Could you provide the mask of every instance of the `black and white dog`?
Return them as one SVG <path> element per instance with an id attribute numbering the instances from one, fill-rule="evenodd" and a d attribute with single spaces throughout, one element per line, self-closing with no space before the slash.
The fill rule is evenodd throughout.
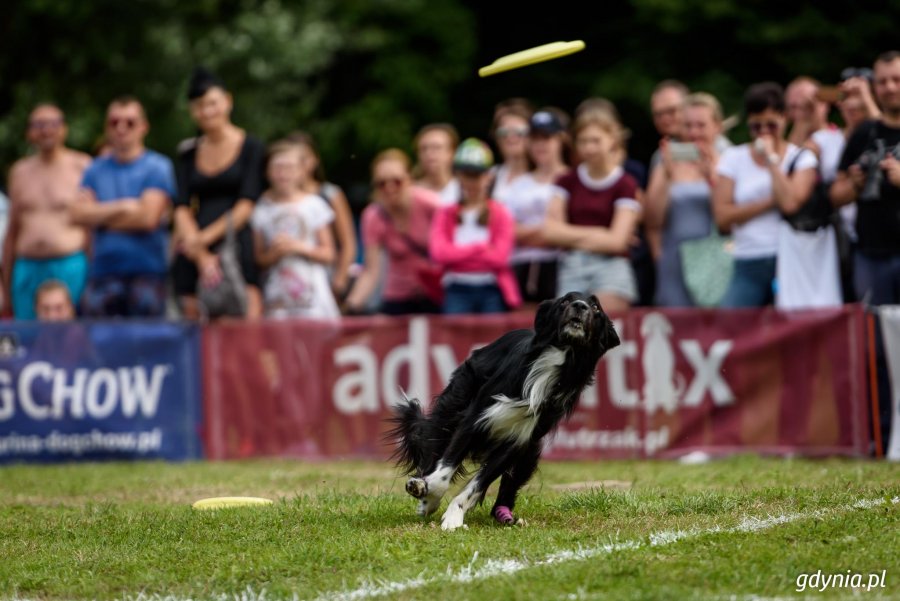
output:
<path id="1" fill-rule="evenodd" d="M 389 435 L 397 440 L 396 460 L 410 474 L 415 474 L 406 484 L 407 493 L 420 500 L 417 514 L 427 516 L 437 510 L 453 479 L 460 474 L 463 461 L 468 458 L 480 464 L 477 473 L 451 502 L 442 519 L 442 529 L 449 530 L 462 526 L 466 512 L 483 499 L 489 485 L 502 475 L 498 496 L 491 513 L 497 521 L 508 525 L 515 522 L 512 512 L 518 491 L 532 476 L 540 459 L 542 438 L 573 412 L 583 389 L 593 381 L 597 363 L 604 353 L 619 344 L 619 339 L 611 322 L 594 296 L 571 292 L 562 297 L 541 303 L 536 313 L 533 331 L 526 329 L 511 331 L 487 346 L 477 350 L 453 372 L 448 385 L 436 399 L 430 414 L 426 416 L 417 400 L 405 399 L 395 409 L 394 428 Z"/>

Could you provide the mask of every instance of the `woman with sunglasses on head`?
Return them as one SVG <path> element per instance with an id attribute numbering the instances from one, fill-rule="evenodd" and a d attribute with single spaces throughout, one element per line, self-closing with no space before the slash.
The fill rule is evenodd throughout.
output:
<path id="1" fill-rule="evenodd" d="M 438 313 L 441 309 L 435 298 L 429 298 L 429 293 L 434 293 L 425 278 L 432 267 L 428 252 L 429 236 L 432 219 L 440 203 L 440 198 L 433 192 L 413 185 L 410 173 L 411 165 L 408 155 L 400 149 L 392 148 L 379 153 L 372 162 L 373 202 L 362 212 L 361 227 L 364 250 L 364 265 L 345 301 L 345 310 L 350 313 L 362 313 L 384 277 L 380 312 L 390 315 L 426 313 Z M 382 265 L 385 257 L 388 261 L 386 266 Z"/>
<path id="2" fill-rule="evenodd" d="M 503 161 L 491 170 L 493 181 L 491 192 L 491 197 L 505 203 L 511 188 L 515 182 L 530 170 L 528 151 L 529 121 L 534 111 L 526 99 L 514 98 L 498 104 L 495 111 L 491 132 Z"/>
<path id="3" fill-rule="evenodd" d="M 221 80 L 202 67 L 197 67 L 190 79 L 188 93 L 191 115 L 201 134 L 181 147 L 176 167 L 178 179 L 178 195 L 175 201 L 174 223 L 177 254 L 172 267 L 174 289 L 185 317 L 196 319 L 201 315 L 196 295 L 198 280 L 213 286 L 224 276 L 217 253 L 226 236 L 230 222 L 237 234 L 238 256 L 247 294 L 247 317 L 254 318 L 262 315 L 262 301 L 252 235 L 249 222 L 256 201 L 264 189 L 265 147 L 262 142 L 231 122 L 233 99 Z"/>
<path id="4" fill-rule="evenodd" d="M 815 183 L 818 162 L 813 152 L 805 152 L 785 139 L 786 121 L 786 106 L 783 88 L 775 82 L 763 82 L 750 87 L 745 94 L 744 105 L 751 142 L 727 149 L 720 157 L 716 170 L 717 176 L 713 190 L 713 207 L 715 219 L 720 230 L 732 232 L 734 243 L 734 273 L 720 306 L 730 308 L 763 306 L 773 303 L 781 218 L 780 210 L 790 214 L 808 198 Z"/>

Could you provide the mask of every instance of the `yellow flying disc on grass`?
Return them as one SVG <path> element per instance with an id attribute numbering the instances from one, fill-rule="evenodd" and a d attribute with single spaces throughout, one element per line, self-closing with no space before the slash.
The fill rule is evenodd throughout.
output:
<path id="1" fill-rule="evenodd" d="M 499 58 L 490 65 L 480 68 L 478 74 L 483 77 L 557 58 L 580 51 L 585 48 L 585 43 L 580 40 L 565 42 L 555 42 L 535 47 Z"/>
<path id="2" fill-rule="evenodd" d="M 192 508 L 196 510 L 202 510 L 252 506 L 272 505 L 273 501 L 269 499 L 254 497 L 213 497 L 199 500 L 192 504 Z"/>

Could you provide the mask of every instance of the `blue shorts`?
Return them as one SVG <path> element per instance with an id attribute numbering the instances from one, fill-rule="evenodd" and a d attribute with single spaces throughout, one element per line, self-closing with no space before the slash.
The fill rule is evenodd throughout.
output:
<path id="1" fill-rule="evenodd" d="M 78 305 L 86 283 L 88 272 L 88 259 L 84 252 L 80 251 L 63 257 L 43 259 L 17 258 L 14 263 L 11 281 L 11 296 L 14 318 L 24 320 L 35 320 L 36 316 L 34 305 L 36 290 L 47 280 L 58 280 L 66 285 L 74 304 Z"/>

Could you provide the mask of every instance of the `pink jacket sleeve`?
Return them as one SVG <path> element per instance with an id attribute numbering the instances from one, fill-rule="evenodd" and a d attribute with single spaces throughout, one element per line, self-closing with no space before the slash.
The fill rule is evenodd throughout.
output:
<path id="1" fill-rule="evenodd" d="M 509 210 L 503 205 L 491 200 L 489 229 L 490 227 L 490 242 L 484 252 L 479 255 L 479 260 L 489 265 L 492 270 L 497 270 L 508 266 L 515 242 L 515 222 Z"/>
<path id="2" fill-rule="evenodd" d="M 491 200 L 489 221 L 490 241 L 486 244 L 476 244 L 459 247 L 455 246 L 452 241 L 456 211 L 451 207 L 444 208 L 438 214 L 433 222 L 430 250 L 434 260 L 451 268 L 456 271 L 466 272 L 477 271 L 495 271 L 507 267 L 515 242 L 515 221 L 506 207 Z"/>
<path id="3" fill-rule="evenodd" d="M 468 260 L 484 252 L 486 245 L 482 244 L 469 245 L 460 247 L 455 245 L 453 241 L 453 235 L 455 227 L 455 219 L 457 212 L 455 206 L 443 207 L 437 211 L 432 221 L 429 251 L 432 259 L 439 264 L 457 269 L 460 262 Z"/>

